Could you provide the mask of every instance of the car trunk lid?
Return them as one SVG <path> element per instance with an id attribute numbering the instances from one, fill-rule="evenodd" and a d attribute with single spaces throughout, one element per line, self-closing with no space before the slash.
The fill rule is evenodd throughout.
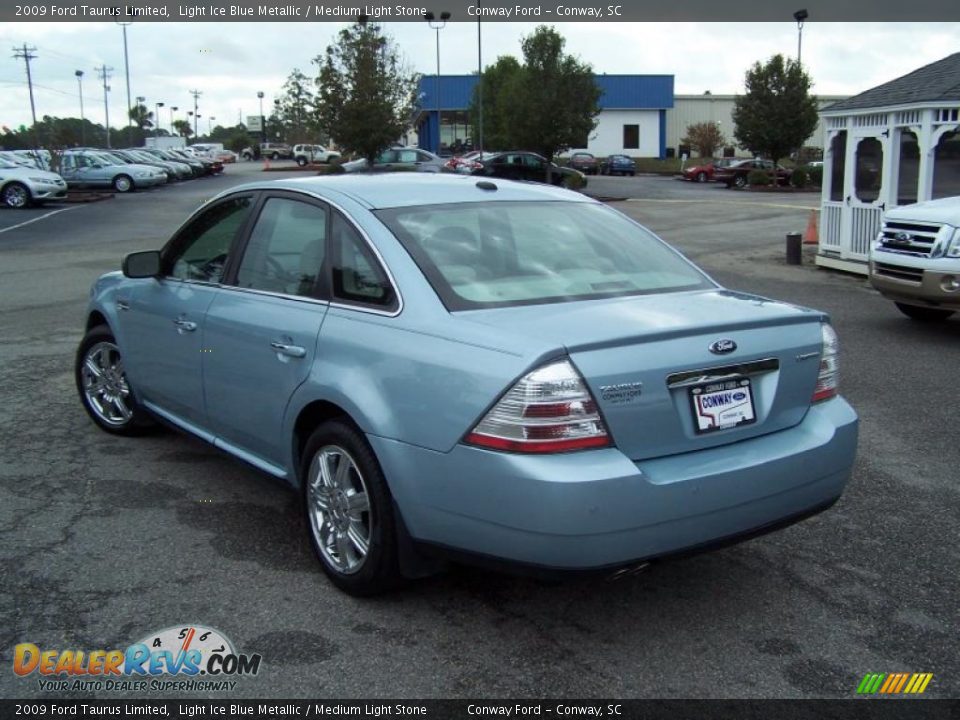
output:
<path id="1" fill-rule="evenodd" d="M 635 461 L 728 444 L 791 427 L 802 420 L 810 404 L 817 377 L 822 340 L 820 328 L 823 314 L 759 297 L 723 290 L 704 291 L 470 311 L 461 314 L 466 319 L 546 342 L 566 352 L 585 379 L 596 400 L 616 446 Z"/>

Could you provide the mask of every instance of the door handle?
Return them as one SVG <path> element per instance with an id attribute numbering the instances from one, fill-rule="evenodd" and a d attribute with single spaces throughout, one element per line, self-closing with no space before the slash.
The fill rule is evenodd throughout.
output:
<path id="1" fill-rule="evenodd" d="M 302 347 L 274 341 L 276 342 L 271 342 L 271 348 L 279 354 L 295 358 L 303 358 L 306 354 L 306 350 Z"/>
<path id="2" fill-rule="evenodd" d="M 130 305 L 129 305 L 128 301 L 122 298 L 118 298 L 116 301 L 116 309 L 119 311 L 125 311 L 130 309 Z"/>
<path id="3" fill-rule="evenodd" d="M 191 332 L 197 330 L 197 324 L 194 322 L 181 319 L 178 319 L 173 321 L 179 332 Z"/>

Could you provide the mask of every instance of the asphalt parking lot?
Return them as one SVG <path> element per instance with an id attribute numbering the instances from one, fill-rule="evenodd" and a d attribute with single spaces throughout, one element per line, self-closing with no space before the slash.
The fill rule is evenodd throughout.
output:
<path id="1" fill-rule="evenodd" d="M 956 650 L 960 604 L 958 533 L 960 454 L 955 418 L 960 345 L 960 317 L 935 327 L 910 322 L 860 278 L 784 264 L 784 233 L 803 229 L 819 196 L 739 192 L 654 177 L 590 179 L 591 191 L 628 199 L 617 206 L 675 244 L 726 286 L 828 310 L 841 338 L 841 391 L 861 415 L 861 440 L 855 474 L 842 500 L 828 512 L 781 532 L 714 553 L 656 565 L 644 574 L 615 582 L 594 581 L 555 585 L 459 567 L 388 597 L 361 601 L 338 592 L 325 580 L 310 550 L 294 493 L 198 441 L 169 431 L 141 439 L 119 439 L 94 429 L 76 398 L 71 367 L 91 281 L 132 251 L 159 247 L 190 211 L 218 191 L 257 174 L 258 164 L 230 165 L 224 175 L 86 205 L 0 212 L 0 362 L 4 374 L 0 448 L 0 697 L 43 696 L 35 678 L 21 679 L 10 671 L 13 645 L 27 641 L 46 648 L 104 649 L 123 646 L 155 630 L 194 622 L 220 629 L 242 650 L 264 656 L 260 675 L 241 679 L 231 697 L 622 697 L 851 697 L 866 672 L 933 672 L 927 697 L 958 697 L 960 666 Z"/>

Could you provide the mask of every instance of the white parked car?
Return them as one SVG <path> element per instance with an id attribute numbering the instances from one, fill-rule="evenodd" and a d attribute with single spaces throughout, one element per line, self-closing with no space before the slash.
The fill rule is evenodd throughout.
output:
<path id="1" fill-rule="evenodd" d="M 0 198 L 5 206 L 12 208 L 23 208 L 46 201 L 65 198 L 67 193 L 67 185 L 59 174 L 21 165 L 0 157 Z"/>
<path id="2" fill-rule="evenodd" d="M 310 163 L 329 163 L 340 158 L 341 154 L 337 151 L 329 150 L 320 145 L 302 144 L 294 145 L 293 156 L 298 165 L 302 167 Z"/>

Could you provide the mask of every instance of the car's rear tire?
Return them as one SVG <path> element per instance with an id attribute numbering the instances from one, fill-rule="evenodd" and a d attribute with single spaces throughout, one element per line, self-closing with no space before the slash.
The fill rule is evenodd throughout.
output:
<path id="1" fill-rule="evenodd" d="M 747 178 L 743 175 L 738 175 L 732 180 L 732 185 L 738 188 L 744 188 L 747 184 Z M 728 183 L 728 188 L 730 185 Z"/>
<path id="2" fill-rule="evenodd" d="M 911 305 L 897 302 L 896 306 L 902 313 L 913 320 L 924 322 L 938 322 L 945 321 L 954 314 L 954 311 L 935 308 L 931 308 Z"/>
<path id="3" fill-rule="evenodd" d="M 297 165 L 300 167 L 305 167 L 308 163 L 307 159 L 305 157 L 301 156 L 297 158 Z"/>
<path id="4" fill-rule="evenodd" d="M 141 434 L 154 426 L 153 420 L 139 405 L 127 378 L 119 348 L 109 328 L 102 325 L 89 329 L 78 347 L 75 362 L 75 379 L 82 404 L 91 418 L 101 429 L 114 434 L 130 436 Z"/>
<path id="5" fill-rule="evenodd" d="M 301 473 L 306 521 L 311 543 L 326 574 L 334 585 L 351 595 L 366 596 L 380 594 L 396 587 L 403 580 L 399 568 L 397 539 L 392 498 L 379 462 L 363 435 L 354 426 L 343 420 L 331 420 L 322 424 L 309 436 L 301 460 Z"/>
<path id="6" fill-rule="evenodd" d="M 4 204 L 8 207 L 15 209 L 21 209 L 29 207 L 32 203 L 32 196 L 29 189 L 21 183 L 17 182 L 11 182 L 3 189 L 2 198 Z"/>
<path id="7" fill-rule="evenodd" d="M 273 160 L 277 160 L 281 157 L 280 156 L 278 152 L 273 152 L 271 155 L 271 159 Z"/>
<path id="8" fill-rule="evenodd" d="M 121 193 L 132 192 L 135 188 L 134 182 L 130 176 L 121 174 L 115 177 L 112 182 L 113 189 L 117 192 Z"/>

